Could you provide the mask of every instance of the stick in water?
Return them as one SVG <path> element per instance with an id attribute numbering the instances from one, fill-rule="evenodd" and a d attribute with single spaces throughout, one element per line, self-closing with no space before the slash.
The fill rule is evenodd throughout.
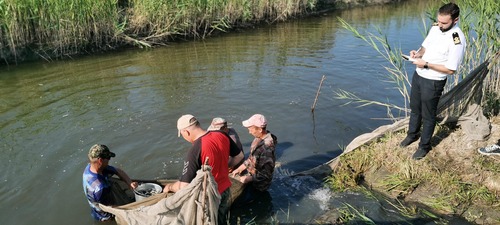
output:
<path id="1" fill-rule="evenodd" d="M 323 75 L 317 91 L 315 99 L 313 104 L 311 108 L 311 111 L 314 112 L 315 106 L 317 102 L 317 101 L 320 91 L 322 84 L 326 77 L 324 76 L 326 75 Z"/>

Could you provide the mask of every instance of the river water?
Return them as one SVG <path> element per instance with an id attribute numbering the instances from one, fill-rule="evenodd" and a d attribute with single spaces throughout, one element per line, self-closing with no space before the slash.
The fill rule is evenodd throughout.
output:
<path id="1" fill-rule="evenodd" d="M 272 221 L 306 223 L 331 205 L 330 194 L 320 182 L 303 179 L 286 179 L 286 174 L 298 172 L 317 166 L 340 154 L 342 150 L 354 137 L 388 123 L 386 108 L 376 106 L 356 107 L 336 98 L 335 92 L 343 89 L 354 93 L 363 99 L 387 102 L 402 105 L 404 101 L 392 84 L 386 82 L 384 66 L 388 64 L 372 48 L 340 27 L 337 17 L 341 17 L 357 28 L 374 32 L 378 26 L 388 37 L 391 42 L 406 52 L 417 48 L 422 41 L 422 19 L 428 1 L 412 1 L 393 5 L 376 6 L 328 13 L 315 17 L 296 20 L 284 23 L 260 26 L 250 30 L 236 31 L 201 41 L 172 42 L 168 46 L 147 50 L 135 49 L 53 62 L 38 62 L 0 68 L 0 217 L 4 225 L 25 224 L 93 224 L 82 188 L 82 172 L 87 163 L 88 149 L 95 143 L 107 144 L 117 155 L 110 163 L 123 169 L 133 178 L 177 178 L 181 172 L 184 155 L 190 144 L 177 137 L 176 119 L 184 113 L 194 114 L 206 128 L 213 117 L 225 117 L 237 131 L 247 153 L 252 137 L 240 123 L 255 113 L 262 113 L 267 117 L 269 130 L 278 136 L 277 159 L 281 166 L 267 197 L 258 205 L 232 211 L 232 218 L 243 222 L 254 221 L 261 223 Z M 321 79 L 324 74 L 325 78 L 313 114 L 311 109 Z"/>

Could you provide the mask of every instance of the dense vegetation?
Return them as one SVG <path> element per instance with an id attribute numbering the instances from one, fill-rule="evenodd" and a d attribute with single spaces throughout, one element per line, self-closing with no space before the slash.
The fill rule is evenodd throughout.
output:
<path id="1" fill-rule="evenodd" d="M 126 45 L 136 45 L 142 47 L 165 44 L 169 40 L 175 38 L 195 38 L 204 37 L 215 31 L 226 30 L 239 26 L 265 21 L 279 21 L 308 12 L 315 8 L 317 0 L 162 0 L 47 0 L 0 0 L 0 63 L 7 63 L 23 61 L 28 57 L 49 59 L 65 57 L 90 51 L 96 51 L 107 50 Z"/>

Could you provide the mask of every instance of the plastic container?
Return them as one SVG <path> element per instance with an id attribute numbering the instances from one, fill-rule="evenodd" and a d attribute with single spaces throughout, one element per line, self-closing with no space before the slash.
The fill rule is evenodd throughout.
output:
<path id="1" fill-rule="evenodd" d="M 142 183 L 134 190 L 135 200 L 138 201 L 142 200 L 153 195 L 162 193 L 163 188 L 159 185 L 154 183 Z"/>

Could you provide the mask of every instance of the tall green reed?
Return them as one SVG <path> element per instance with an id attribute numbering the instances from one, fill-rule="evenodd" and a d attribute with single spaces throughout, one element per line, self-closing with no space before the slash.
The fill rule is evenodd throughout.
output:
<path id="1" fill-rule="evenodd" d="M 0 0 L 0 58 L 5 61 L 22 61 L 24 57 L 33 53 L 40 57 L 49 60 L 53 57 L 58 58 L 77 54 L 88 51 L 104 50 L 130 44 L 145 47 L 164 44 L 174 38 L 185 37 L 203 38 L 215 31 L 226 31 L 234 27 L 266 21 L 272 22 L 281 21 L 313 9 L 318 0 L 286 0 L 282 1 L 266 0 L 104 0 L 100 1 L 90 0 Z"/>
<path id="2" fill-rule="evenodd" d="M 403 113 L 407 116 L 407 110 L 409 103 L 409 91 L 406 84 L 410 83 L 408 74 L 405 69 L 403 60 L 401 58 L 401 49 L 396 47 L 391 46 L 386 35 L 384 35 L 380 29 L 377 29 L 377 33 L 368 32 L 362 33 L 341 18 L 338 19 L 342 27 L 352 33 L 354 37 L 361 39 L 371 47 L 390 64 L 387 66 L 383 66 L 388 73 L 386 77 L 390 83 L 394 84 L 404 100 L 404 106 L 402 107 L 394 104 L 363 99 L 350 92 L 343 90 L 336 92 L 337 98 L 347 100 L 351 103 L 359 104 L 360 106 L 375 105 L 383 106 L 387 108 L 388 116 L 389 118 L 396 119 L 392 112 L 395 109 Z"/>
<path id="3" fill-rule="evenodd" d="M 128 29 L 133 33 L 146 39 L 151 39 L 169 36 L 172 34 L 199 37 L 203 37 L 215 30 L 224 31 L 230 29 L 234 26 L 262 21 L 281 21 L 286 19 L 291 16 L 299 15 L 314 7 L 316 0 L 291 0 L 283 1 L 261 0 L 252 0 L 248 1 L 236 0 L 131 0 L 126 16 L 129 20 Z"/>
<path id="4" fill-rule="evenodd" d="M 31 52 L 36 54 L 43 58 L 47 58 L 54 55 L 58 56 L 76 54 L 91 46 L 106 48 L 109 44 L 113 42 L 113 24 L 117 17 L 116 1 L 103 1 L 83 0 L 77 1 L 55 0 L 1 0 L 0 5 L 1 12 L 0 19 L 0 53 L 4 57 L 8 56 L 21 57 L 27 52 Z"/>

